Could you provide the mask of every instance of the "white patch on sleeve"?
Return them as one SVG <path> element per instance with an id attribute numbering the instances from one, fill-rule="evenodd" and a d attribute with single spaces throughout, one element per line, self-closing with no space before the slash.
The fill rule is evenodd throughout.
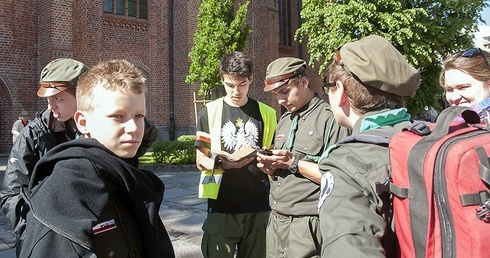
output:
<path id="1" fill-rule="evenodd" d="M 321 208 L 327 198 L 332 192 L 335 184 L 333 175 L 329 172 L 327 172 L 322 176 L 321 183 L 321 189 L 319 201 L 318 206 L 318 210 L 319 212 Z"/>

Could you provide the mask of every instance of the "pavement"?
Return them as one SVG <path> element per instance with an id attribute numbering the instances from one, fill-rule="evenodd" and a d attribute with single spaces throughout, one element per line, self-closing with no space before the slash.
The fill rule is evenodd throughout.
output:
<path id="1" fill-rule="evenodd" d="M 206 211 L 207 203 L 206 199 L 198 199 L 198 183 L 200 174 L 195 166 L 173 166 L 169 167 L 161 166 L 145 166 L 144 169 L 150 169 L 165 183 L 165 189 L 164 200 L 161 205 L 159 213 L 165 227 L 170 236 L 174 249 L 177 258 L 199 258 L 203 257 L 200 250 L 200 244 L 202 236 L 202 232 L 201 227 L 206 216 Z M 7 162 L 8 158 L 5 154 L 0 154 L 0 183 L 1 183 Z M 15 258 L 15 249 L 0 251 L 0 258 Z"/>

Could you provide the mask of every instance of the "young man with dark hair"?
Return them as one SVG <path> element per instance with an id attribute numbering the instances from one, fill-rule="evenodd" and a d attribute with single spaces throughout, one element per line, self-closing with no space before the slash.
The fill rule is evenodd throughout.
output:
<path id="1" fill-rule="evenodd" d="M 214 196 L 207 195 L 208 201 L 208 214 L 202 228 L 204 232 L 202 243 L 202 252 L 204 257 L 228 257 L 233 258 L 236 250 L 238 257 L 265 257 L 265 232 L 270 210 L 268 201 L 269 181 L 266 175 L 260 172 L 256 165 L 255 156 L 236 161 L 229 161 L 211 154 L 213 150 L 223 150 L 229 153 L 251 146 L 255 148 L 264 146 L 270 148 L 276 124 L 276 115 L 274 109 L 258 101 L 248 97 L 248 91 L 253 82 L 252 63 L 245 54 L 238 52 L 232 52 L 222 57 L 219 73 L 226 92 L 226 96 L 209 103 L 199 112 L 195 145 L 197 149 L 196 165 L 205 173 L 212 173 L 211 178 L 222 178 L 218 193 Z"/>

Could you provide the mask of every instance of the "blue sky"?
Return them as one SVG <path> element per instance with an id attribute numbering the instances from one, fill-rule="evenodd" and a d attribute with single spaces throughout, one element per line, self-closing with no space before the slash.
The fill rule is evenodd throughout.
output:
<path id="1" fill-rule="evenodd" d="M 490 36 L 490 7 L 486 7 L 482 12 L 482 18 L 486 23 L 486 25 L 480 22 L 479 25 L 479 32 L 475 33 L 474 36 L 475 36 L 474 45 L 479 47 L 483 47 L 484 40 L 483 37 Z"/>
<path id="2" fill-rule="evenodd" d="M 483 10 L 482 15 L 483 20 L 485 20 L 487 26 L 490 26 L 490 7 L 488 7 Z M 486 24 L 480 23 L 480 25 L 484 25 Z"/>

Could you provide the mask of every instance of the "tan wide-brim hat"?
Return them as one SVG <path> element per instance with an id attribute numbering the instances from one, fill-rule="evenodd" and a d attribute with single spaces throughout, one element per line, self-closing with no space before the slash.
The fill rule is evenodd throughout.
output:
<path id="1" fill-rule="evenodd" d="M 43 69 L 41 73 L 40 83 L 40 87 L 37 93 L 38 97 L 50 97 L 59 93 L 66 90 L 71 87 L 76 87 L 78 79 L 82 74 L 89 69 L 82 63 L 73 59 L 69 58 L 59 58 L 48 63 Z"/>
<path id="2" fill-rule="evenodd" d="M 286 83 L 288 79 L 305 71 L 306 67 L 306 62 L 302 59 L 291 57 L 283 57 L 275 60 L 269 64 L 266 70 L 266 75 L 264 91 L 270 91 L 279 87 Z"/>
<path id="3" fill-rule="evenodd" d="M 343 63 L 345 69 L 359 81 L 368 86 L 403 97 L 413 97 L 421 82 L 421 77 L 419 71 L 410 65 L 398 50 L 389 42 L 385 38 L 375 35 L 371 35 L 360 40 L 343 45 L 340 50 L 340 57 Z"/>

